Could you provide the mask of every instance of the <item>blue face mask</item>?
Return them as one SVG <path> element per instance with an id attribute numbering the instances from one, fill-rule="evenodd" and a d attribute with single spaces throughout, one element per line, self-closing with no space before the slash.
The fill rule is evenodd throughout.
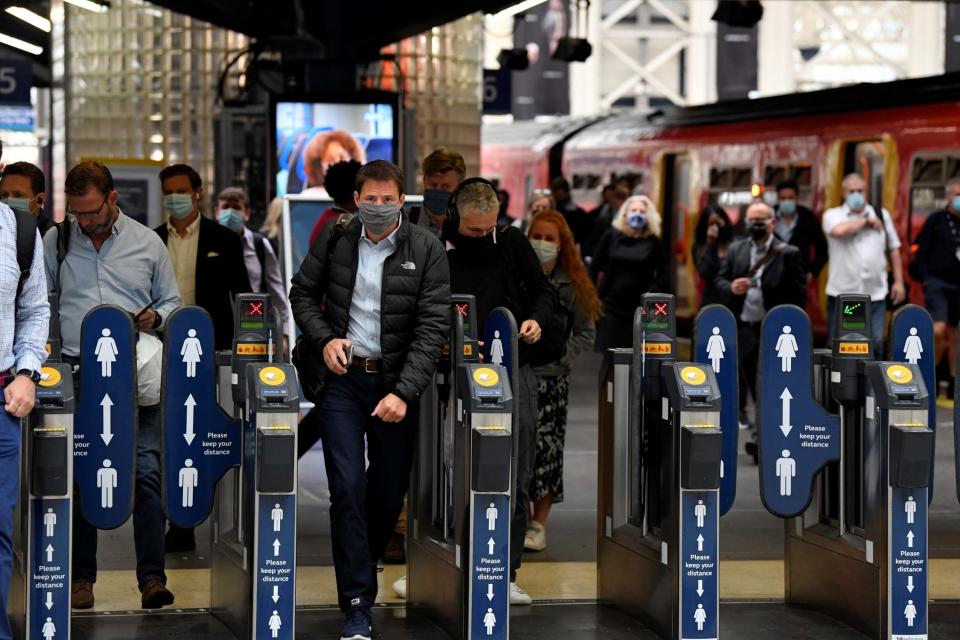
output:
<path id="1" fill-rule="evenodd" d="M 14 211 L 24 212 L 29 213 L 30 200 L 25 198 L 20 198 L 10 197 L 0 201 Z"/>
<path id="2" fill-rule="evenodd" d="M 163 206 L 165 210 L 169 212 L 172 217 L 179 219 L 189 216 L 194 211 L 194 202 L 191 194 L 179 193 L 167 194 L 163 199 Z"/>
<path id="3" fill-rule="evenodd" d="M 796 207 L 797 205 L 796 200 L 788 199 L 779 201 L 778 211 L 783 214 L 788 215 L 793 215 L 796 211 Z"/>
<path id="4" fill-rule="evenodd" d="M 244 225 L 242 212 L 235 209 L 224 209 L 219 212 L 218 217 L 219 223 L 235 232 L 240 233 L 243 229 Z"/>
<path id="5" fill-rule="evenodd" d="M 645 229 L 647 225 L 647 218 L 646 214 L 637 212 L 629 214 L 627 220 L 628 225 L 633 229 L 639 231 Z"/>
<path id="6" fill-rule="evenodd" d="M 450 198 L 450 192 L 434 189 L 426 189 L 423 195 L 423 204 L 427 211 L 435 215 L 444 215 L 447 210 Z"/>
<path id="7" fill-rule="evenodd" d="M 960 196 L 954 196 L 950 202 L 950 206 L 953 211 L 960 214 Z M 10 207 L 14 208 L 11 204 Z"/>
<path id="8" fill-rule="evenodd" d="M 846 199 L 846 203 L 849 209 L 853 211 L 861 211 L 865 206 L 866 201 L 863 193 L 857 192 L 853 192 L 848 195 Z"/>

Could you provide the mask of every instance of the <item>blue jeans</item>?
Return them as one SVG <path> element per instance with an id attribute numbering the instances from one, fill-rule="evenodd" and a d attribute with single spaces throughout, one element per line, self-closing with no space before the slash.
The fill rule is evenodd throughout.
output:
<path id="1" fill-rule="evenodd" d="M 135 549 L 137 560 L 136 568 L 138 584 L 141 591 L 149 580 L 156 579 L 166 585 L 164 536 L 166 520 L 162 502 L 160 453 L 161 433 L 161 413 L 159 404 L 147 407 L 139 407 L 139 424 L 136 447 L 135 486 L 133 516 Z M 78 500 L 74 500 L 73 552 L 73 579 L 74 583 L 83 581 L 96 582 L 97 570 L 97 529 L 84 520 Z"/>
<path id="2" fill-rule="evenodd" d="M 377 562 L 382 555 L 401 510 L 408 487 L 416 434 L 417 405 L 408 406 L 405 418 L 399 423 L 386 423 L 370 415 L 387 392 L 381 374 L 369 374 L 352 365 L 344 376 L 330 374 L 320 406 L 323 415 L 321 438 L 331 499 L 330 514 L 333 552 L 340 608 L 344 611 L 357 606 L 373 606 L 377 593 Z"/>
<path id="3" fill-rule="evenodd" d="M 21 421 L 6 412 L 1 389 L 0 390 L 0 601 L 4 605 L 0 614 L 0 640 L 10 640 L 12 634 L 6 609 L 10 588 L 13 556 L 12 539 L 13 515 L 19 496 L 19 461 L 21 442 Z"/>
<path id="4" fill-rule="evenodd" d="M 886 300 L 871 301 L 871 316 L 869 320 L 872 333 L 872 343 L 874 359 L 879 360 L 885 359 L 886 355 L 885 346 L 886 342 L 885 338 Z M 834 317 L 836 301 L 836 297 L 828 296 L 827 301 L 827 312 L 828 336 L 831 349 L 834 336 Z"/>

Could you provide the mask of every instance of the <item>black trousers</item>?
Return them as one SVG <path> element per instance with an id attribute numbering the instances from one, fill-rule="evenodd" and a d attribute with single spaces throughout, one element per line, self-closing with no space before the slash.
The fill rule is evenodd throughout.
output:
<path id="1" fill-rule="evenodd" d="M 739 391 L 739 399 L 742 416 L 747 405 L 747 395 L 748 389 L 756 402 L 758 397 L 757 378 L 759 362 L 760 336 L 761 322 L 744 322 L 738 319 L 739 374 L 740 378 Z"/>

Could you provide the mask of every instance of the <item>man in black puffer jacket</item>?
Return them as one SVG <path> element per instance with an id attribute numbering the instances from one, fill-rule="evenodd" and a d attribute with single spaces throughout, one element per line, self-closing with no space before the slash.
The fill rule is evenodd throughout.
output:
<path id="1" fill-rule="evenodd" d="M 343 638 L 368 639 L 371 633 L 371 610 L 377 594 L 377 564 L 400 511 L 409 482 L 419 396 L 429 383 L 449 333 L 449 269 L 443 247 L 432 233 L 409 222 L 400 212 L 404 198 L 402 173 L 387 161 L 374 161 L 362 167 L 357 176 L 357 217 L 345 225 L 327 225 L 293 279 L 290 299 L 296 321 L 314 353 L 321 355 L 328 371 L 319 407 L 325 417 L 321 435 L 330 490 L 333 551 L 340 605 L 346 616 Z M 366 470 L 364 438 L 370 463 Z"/>

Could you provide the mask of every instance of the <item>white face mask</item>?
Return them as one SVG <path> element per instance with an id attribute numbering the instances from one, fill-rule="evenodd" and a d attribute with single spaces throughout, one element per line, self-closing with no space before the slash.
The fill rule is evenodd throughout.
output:
<path id="1" fill-rule="evenodd" d="M 558 257 L 559 251 L 559 245 L 549 241 L 538 239 L 531 239 L 530 243 L 536 254 L 540 260 L 541 264 L 547 264 L 553 261 Z"/>

